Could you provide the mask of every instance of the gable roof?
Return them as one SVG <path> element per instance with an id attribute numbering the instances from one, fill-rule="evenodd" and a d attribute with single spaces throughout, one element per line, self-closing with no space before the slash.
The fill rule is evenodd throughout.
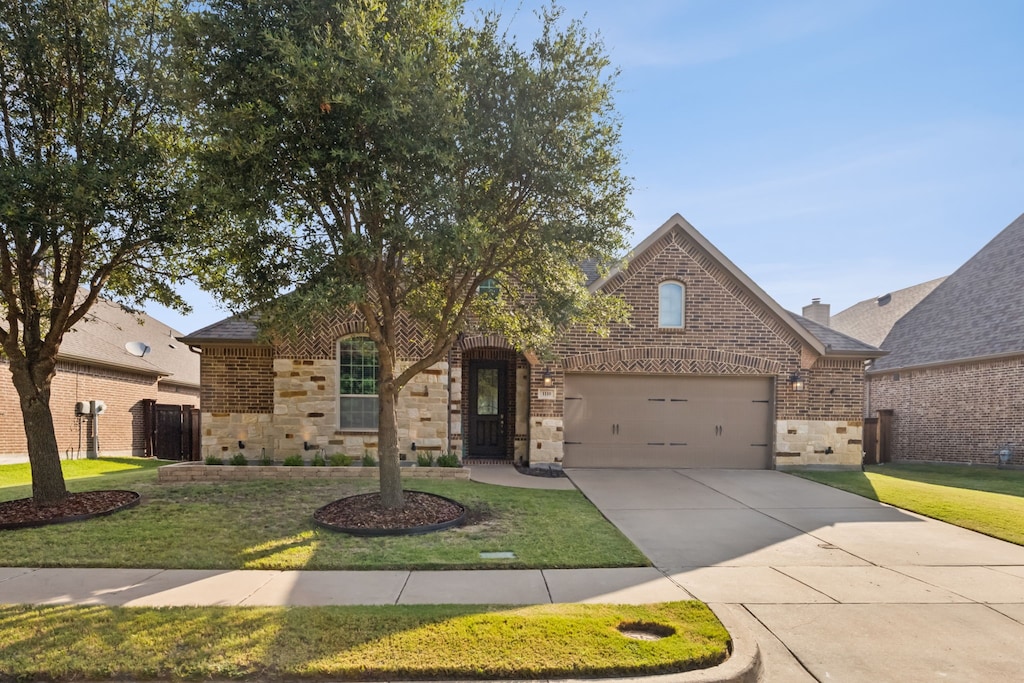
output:
<path id="1" fill-rule="evenodd" d="M 159 376 L 161 381 L 193 387 L 200 387 L 199 357 L 185 345 L 177 342 L 178 331 L 144 313 L 132 313 L 118 305 L 101 299 L 94 304 L 88 315 L 65 335 L 57 359 Z M 151 348 L 142 358 L 128 352 L 124 344 L 142 342 Z"/>
<path id="2" fill-rule="evenodd" d="M 629 259 L 636 258 L 652 247 L 671 230 L 680 230 L 713 258 L 734 278 L 768 309 L 779 318 L 803 341 L 822 356 L 826 354 L 825 344 L 805 327 L 798 323 L 790 313 L 786 311 L 723 254 L 683 217 L 677 213 L 643 240 L 630 254 Z M 624 265 L 614 267 L 604 276 L 590 283 L 589 288 L 594 293 L 628 269 L 628 259 Z"/>
<path id="3" fill-rule="evenodd" d="M 189 334 L 177 338 L 182 342 L 191 345 L 201 345 L 205 343 L 224 343 L 239 342 L 250 343 L 256 341 L 258 334 L 257 322 L 258 317 L 254 315 L 238 314 L 214 323 Z"/>
<path id="4" fill-rule="evenodd" d="M 877 358 L 887 353 L 872 345 L 800 315 L 790 312 L 791 316 L 810 333 L 816 337 L 825 347 L 825 355 L 832 356 L 850 356 L 860 358 Z"/>
<path id="5" fill-rule="evenodd" d="M 781 320 L 805 343 L 820 355 L 833 356 L 852 356 L 864 358 L 875 358 L 885 353 L 876 347 L 792 313 L 786 311 L 713 245 L 683 217 L 677 213 L 641 242 L 630 254 L 630 258 L 635 258 L 650 248 L 671 230 L 680 230 L 713 258 L 758 300 Z M 251 343 L 257 340 L 258 334 L 255 316 L 242 314 L 232 316 L 179 338 L 184 344 L 195 345 L 225 343 Z M 580 264 L 588 289 L 594 293 L 628 268 L 628 260 L 624 260 L 600 277 L 597 261 L 589 260 Z"/>
<path id="6" fill-rule="evenodd" d="M 833 329 L 874 346 L 880 346 L 895 323 L 944 281 L 946 277 L 942 277 L 859 302 L 832 316 L 828 325 Z"/>
<path id="7" fill-rule="evenodd" d="M 1024 214 L 1022 214 L 897 322 L 881 346 L 891 354 L 875 362 L 872 372 L 992 357 L 1024 354 Z"/>

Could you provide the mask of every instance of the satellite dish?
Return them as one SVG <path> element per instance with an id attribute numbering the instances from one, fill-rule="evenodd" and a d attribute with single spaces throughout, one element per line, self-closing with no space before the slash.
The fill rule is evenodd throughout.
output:
<path id="1" fill-rule="evenodd" d="M 125 348 L 129 354 L 139 357 L 144 357 L 151 349 L 151 347 L 140 341 L 134 341 L 125 343 Z"/>

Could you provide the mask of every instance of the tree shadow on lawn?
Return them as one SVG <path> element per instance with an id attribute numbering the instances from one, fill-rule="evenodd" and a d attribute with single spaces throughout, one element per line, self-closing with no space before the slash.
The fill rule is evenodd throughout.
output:
<path id="1" fill-rule="evenodd" d="M 902 480 L 955 488 L 1024 497 L 1024 470 L 1001 469 L 987 466 L 933 465 L 902 463 L 890 463 L 883 465 L 868 466 L 865 471 Z"/>
<path id="2" fill-rule="evenodd" d="M 706 608 L 696 603 L 677 603 L 647 608 L 624 606 L 591 606 L 587 608 L 571 605 L 512 607 L 498 605 L 292 608 L 140 608 L 0 605 L 0 663 L 0 676 L 13 679 L 88 680 L 211 678 L 310 679 L 373 680 L 485 679 L 525 677 L 549 678 L 656 674 L 713 666 L 728 657 L 727 634 Z M 626 646 L 615 627 L 624 622 L 649 619 L 652 609 L 658 622 L 669 624 L 677 634 L 659 641 Z M 553 614 L 557 617 L 535 628 L 526 627 L 530 619 Z"/>

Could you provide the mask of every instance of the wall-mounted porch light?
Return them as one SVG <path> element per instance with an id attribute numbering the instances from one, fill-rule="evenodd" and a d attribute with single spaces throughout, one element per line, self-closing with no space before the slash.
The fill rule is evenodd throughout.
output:
<path id="1" fill-rule="evenodd" d="M 551 387 L 553 384 L 554 376 L 552 372 L 547 368 L 542 375 L 542 381 L 544 387 Z"/>
<path id="2" fill-rule="evenodd" d="M 789 380 L 790 387 L 794 391 L 804 391 L 806 387 L 806 380 L 802 374 L 798 372 L 795 372 L 790 375 Z"/>
<path id="3" fill-rule="evenodd" d="M 312 449 L 313 447 L 308 441 L 304 441 L 303 444 L 303 449 L 304 451 L 308 451 Z"/>
<path id="4" fill-rule="evenodd" d="M 239 449 L 240 449 L 244 450 L 246 446 L 245 445 L 244 441 L 240 440 L 238 440 L 237 444 Z"/>

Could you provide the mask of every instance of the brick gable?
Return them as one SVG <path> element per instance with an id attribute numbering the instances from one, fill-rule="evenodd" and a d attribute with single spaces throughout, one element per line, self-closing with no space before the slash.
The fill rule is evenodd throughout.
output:
<path id="1" fill-rule="evenodd" d="M 799 368 L 802 345 L 794 333 L 711 257 L 678 229 L 668 232 L 602 286 L 603 291 L 623 298 L 631 307 L 629 323 L 612 325 L 608 337 L 600 337 L 579 329 L 571 331 L 557 347 L 566 370 L 588 372 L 759 375 L 787 375 Z M 658 284 L 671 280 L 685 284 L 684 328 L 680 329 L 660 328 L 658 317 Z"/>

